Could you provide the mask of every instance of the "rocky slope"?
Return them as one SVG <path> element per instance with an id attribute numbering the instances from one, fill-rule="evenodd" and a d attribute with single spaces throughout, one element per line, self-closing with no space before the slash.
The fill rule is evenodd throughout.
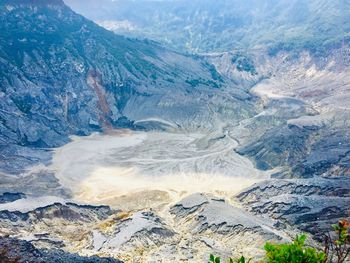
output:
<path id="1" fill-rule="evenodd" d="M 238 200 L 250 211 L 263 216 L 278 219 L 282 227 L 296 226 L 303 231 L 311 233 L 321 240 L 324 234 L 330 230 L 330 224 L 340 219 L 349 217 L 350 213 L 348 194 L 349 188 L 349 164 L 350 137 L 349 130 L 349 107 L 348 98 L 350 94 L 349 63 L 349 47 L 345 45 L 338 48 L 328 50 L 324 56 L 318 56 L 306 51 L 302 52 L 297 55 L 282 51 L 275 56 L 263 55 L 253 52 L 245 54 L 239 53 L 240 61 L 236 52 L 209 56 L 210 60 L 217 65 L 217 70 L 223 74 L 251 84 L 251 92 L 261 98 L 260 111 L 258 115 L 242 121 L 232 132 L 232 136 L 238 140 L 240 145 L 235 151 L 254 160 L 257 168 L 264 170 L 271 170 L 273 179 L 253 186 L 237 196 Z M 243 71 L 240 63 L 247 65 Z"/>
<path id="2" fill-rule="evenodd" d="M 262 98 L 259 114 L 241 122 L 234 136 L 241 144 L 237 151 L 255 159 L 257 167 L 261 169 L 269 169 L 279 167 L 281 171 L 275 174 L 276 177 L 311 177 L 317 175 L 331 176 L 340 175 L 349 175 L 349 112 L 350 108 L 348 103 L 350 82 L 349 76 L 350 56 L 349 46 L 345 45 L 341 47 L 328 50 L 326 55 L 321 57 L 305 51 L 297 55 L 281 52 L 275 56 L 264 56 L 256 52 L 240 56 L 251 60 L 250 69 L 245 71 L 240 69 L 240 64 L 244 60 L 236 61 L 237 53 L 226 53 L 221 55 L 208 57 L 212 62 L 216 64 L 219 71 L 223 74 L 250 84 L 252 93 Z"/>
<path id="3" fill-rule="evenodd" d="M 349 103 L 349 48 L 348 43 L 349 23 L 344 20 L 350 9 L 347 1 L 268 1 L 250 1 L 246 2 L 230 1 L 205 2 L 163 1 L 159 2 L 127 1 L 104 1 L 93 14 L 88 8 L 95 5 L 95 1 L 90 1 L 84 6 L 73 0 L 66 0 L 74 9 L 97 21 L 98 20 L 123 21 L 114 31 L 154 38 L 173 46 L 185 46 L 190 50 L 200 50 L 204 52 L 238 50 L 233 52 L 216 53 L 206 56 L 221 74 L 233 80 L 241 86 L 251 88 L 252 93 L 262 98 L 255 117 L 241 121 L 230 133 L 241 143 L 236 152 L 249 156 L 255 160 L 257 168 L 266 170 L 278 167 L 279 171 L 275 177 L 311 177 L 315 175 L 349 175 Z M 181 37 L 172 38 L 172 32 L 185 28 L 185 32 L 178 33 Z M 209 43 L 217 46 L 206 46 L 206 39 L 214 40 Z M 169 28 L 174 29 L 166 35 L 163 30 Z M 141 6 L 147 6 L 146 10 L 141 12 Z"/>
<path id="4" fill-rule="evenodd" d="M 141 0 L 137 1 L 127 0 L 114 1 L 110 0 L 96 1 L 92 0 L 84 1 L 83 5 L 80 0 L 65 0 L 65 2 L 78 12 L 107 28 L 116 32 L 134 36 L 151 38 L 177 48 L 197 52 L 211 52 L 254 49 L 269 50 L 273 53 L 280 49 L 292 51 L 307 49 L 313 52 L 322 52 L 340 41 L 349 41 L 349 25 L 348 20 L 350 9 L 350 2 L 342 0 L 267 0 L 263 1 L 255 0 L 221 0 L 217 1 L 207 0 L 194 0 L 190 2 L 185 0 L 167 0 L 163 1 L 153 0 Z"/>
<path id="5" fill-rule="evenodd" d="M 251 256 L 258 256 L 262 254 L 262 245 L 267 240 L 289 240 L 289 235 L 282 230 L 275 230 L 274 220 L 263 220 L 230 204 L 228 200 L 224 200 L 213 196 L 198 193 L 186 197 L 176 204 L 162 206 L 151 210 L 147 209 L 127 212 L 113 209 L 106 206 L 77 205 L 73 203 L 56 200 L 37 201 L 38 207 L 27 207 L 26 202 L 35 202 L 27 198 L 18 199 L 12 203 L 0 204 L 0 233 L 14 237 L 0 239 L 3 244 L 15 244 L 10 250 L 22 247 L 23 255 L 26 259 L 35 252 L 47 262 L 53 262 L 53 258 L 62 256 L 61 260 L 73 258 L 73 254 L 63 254 L 62 249 L 67 252 L 88 255 L 108 256 L 121 259 L 127 262 L 167 262 L 176 261 L 203 262 L 207 260 L 208 254 L 214 251 L 225 256 L 245 254 Z M 91 259 L 77 258 L 78 262 L 92 262 Z M 117 262 L 101 258 L 100 262 Z M 15 209 L 5 210 L 10 207 L 16 207 Z M 32 243 L 40 250 L 34 249 Z M 20 239 L 26 241 L 18 241 L 13 238 Z"/>
<path id="6" fill-rule="evenodd" d="M 324 37 L 330 40 L 330 45 L 324 45 L 324 39 L 312 43 L 324 50 L 320 53 L 307 44 L 313 38 L 282 38 L 291 45 L 275 45 L 274 41 L 258 50 L 225 52 L 200 56 L 183 55 L 148 40 L 142 41 L 115 35 L 72 11 L 59 0 L 0 0 L 0 115 L 0 226 L 1 244 L 9 244 L 26 259 L 36 255 L 39 261 L 54 262 L 59 258 L 74 262 L 94 260 L 104 262 L 116 262 L 111 259 L 83 258 L 73 253 L 83 256 L 96 255 L 117 258 L 126 262 L 204 262 L 211 251 L 226 256 L 250 255 L 260 258 L 262 245 L 268 240 L 287 241 L 301 231 L 309 232 L 318 240 L 334 221 L 349 216 L 350 128 L 349 116 L 350 78 L 350 50 L 346 40 L 347 24 L 332 28 Z M 322 6 L 335 12 L 347 6 L 347 1 L 320 1 L 302 2 L 315 10 Z M 283 9 L 294 10 L 302 1 L 283 1 L 272 10 L 270 0 L 264 9 L 284 16 Z M 317 33 L 325 31 L 330 26 L 307 17 L 302 21 Z M 293 32 L 300 21 L 280 20 L 274 16 L 261 27 L 268 28 L 269 22 L 278 20 Z M 259 180 L 269 178 L 235 194 L 244 186 L 243 179 Z M 75 137 L 73 142 L 55 150 L 69 141 L 69 135 L 85 136 L 97 131 L 102 134 L 83 138 Z M 246 38 L 243 42 L 262 46 L 261 35 L 258 42 Z M 347 14 L 346 10 L 332 22 L 340 23 Z M 200 19 L 210 6 L 203 5 L 203 13 L 195 11 Z M 246 27 L 239 28 L 247 30 L 246 36 L 254 37 Z M 303 36 L 304 29 L 295 33 Z M 256 21 L 247 28 L 255 28 Z M 138 132 L 118 128 L 144 131 Z"/>
<path id="7" fill-rule="evenodd" d="M 348 177 L 340 177 L 338 178 L 321 178 L 290 180 L 274 180 L 255 185 L 239 194 L 238 199 L 243 202 L 246 208 L 253 213 L 277 219 L 281 223 L 279 227 L 285 228 L 289 225 L 297 226 L 300 230 L 311 233 L 320 240 L 323 240 L 324 234 L 330 231 L 330 223 L 338 221 L 343 218 L 348 218 L 350 215 L 350 205 L 349 193 L 350 187 Z"/>
<path id="8" fill-rule="evenodd" d="M 0 246 L 2 250 L 0 252 L 2 262 L 16 262 L 23 263 L 27 262 L 38 263 L 52 262 L 67 263 L 122 263 L 121 261 L 110 258 L 104 258 L 95 256 L 89 257 L 83 257 L 73 254 L 66 253 L 61 250 L 52 250 L 38 249 L 33 246 L 30 242 L 24 240 L 20 240 L 13 238 L 4 237 L 0 237 Z"/>
<path id="9" fill-rule="evenodd" d="M 0 61 L 1 72 L 0 79 L 1 86 L 0 95 L 0 154 L 3 160 L 0 165 L 1 170 L 11 173 L 18 173 L 23 171 L 25 167 L 39 162 L 48 163 L 50 158 L 47 148 L 60 146 L 68 141 L 68 136 L 72 134 L 86 135 L 94 131 L 109 130 L 115 127 L 126 127 L 144 129 L 182 128 L 187 129 L 200 128 L 211 129 L 214 118 L 207 108 L 216 112 L 228 105 L 232 105 L 221 114 L 235 121 L 252 112 L 252 106 L 241 100 L 252 98 L 245 90 L 236 86 L 232 81 L 224 80 L 211 65 L 200 59 L 175 53 L 149 41 L 141 41 L 118 36 L 103 29 L 69 9 L 62 1 L 1 1 L 0 10 L 1 14 Z"/>

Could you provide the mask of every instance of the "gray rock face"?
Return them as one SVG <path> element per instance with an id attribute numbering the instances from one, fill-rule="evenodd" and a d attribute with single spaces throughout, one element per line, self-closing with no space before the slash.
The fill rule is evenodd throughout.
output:
<path id="1" fill-rule="evenodd" d="M 349 159 L 350 141 L 349 126 L 346 116 L 340 114 L 334 116 L 334 120 L 321 126 L 309 125 L 304 122 L 301 127 L 297 122 L 290 122 L 289 124 L 278 126 L 269 130 L 261 137 L 247 145 L 240 148 L 238 152 L 242 154 L 246 154 L 252 157 L 256 160 L 257 167 L 261 169 L 269 169 L 281 166 L 289 166 L 294 177 L 298 176 L 303 177 L 311 177 L 315 175 L 349 175 Z M 337 122 L 344 122 L 340 128 L 337 124 Z"/>
<path id="2" fill-rule="evenodd" d="M 349 47 L 344 47 L 343 49 L 329 50 L 327 56 L 322 60 L 318 56 L 304 55 L 300 54 L 298 58 L 294 58 L 288 53 L 272 59 L 256 55 L 256 63 L 262 63 L 258 69 L 261 79 L 252 80 L 253 85 L 252 92 L 256 94 L 262 98 L 260 113 L 252 118 L 243 120 L 237 130 L 232 132 L 241 144 L 236 150 L 240 154 L 249 156 L 255 160 L 256 166 L 262 169 L 282 168 L 283 172 L 276 173 L 275 177 L 311 177 L 317 175 L 349 175 L 348 165 L 349 141 L 349 105 L 342 100 L 350 95 L 347 88 L 350 79 L 346 77 L 349 70 L 349 60 L 339 60 L 338 53 L 349 52 Z M 227 53 L 225 57 L 211 58 L 214 63 L 218 63 L 218 67 L 223 74 L 229 75 L 245 80 L 245 75 L 238 75 L 236 70 L 229 66 L 226 70 L 224 66 L 230 56 Z M 319 88 L 314 90 L 315 85 Z"/>
<path id="3" fill-rule="evenodd" d="M 25 197 L 25 195 L 21 193 L 6 193 L 8 192 L 5 193 L 1 195 L 0 196 L 0 204 L 5 203 L 12 202 L 20 199 Z"/>
<path id="4" fill-rule="evenodd" d="M 268 131 L 257 141 L 238 150 L 239 153 L 248 155 L 252 157 L 256 160 L 256 166 L 260 169 L 267 170 L 278 166 L 289 165 L 295 165 L 302 157 L 306 155 L 308 150 L 306 142 L 310 137 L 313 130 L 301 129 L 295 126 L 285 126 L 283 127 L 277 127 Z"/>
<path id="5" fill-rule="evenodd" d="M 226 255 L 232 255 L 232 245 L 237 249 L 234 255 L 242 253 L 254 256 L 261 253 L 262 244 L 267 240 L 277 241 L 282 239 L 289 240 L 285 232 L 273 229 L 273 221 L 257 217 L 241 209 L 230 205 L 223 200 L 201 194 L 195 194 L 185 198 L 174 206 L 155 211 L 122 212 L 103 206 L 78 205 L 73 203 L 51 200 L 38 202 L 31 198 L 21 199 L 0 206 L 0 231 L 12 238 L 6 238 L 12 241 L 15 250 L 17 246 L 23 246 L 21 256 L 26 259 L 37 253 L 37 259 L 43 258 L 46 263 L 55 258 L 60 258 L 66 262 L 71 262 L 71 258 L 79 260 L 89 260 L 89 258 L 80 258 L 67 252 L 76 252 L 78 247 L 79 254 L 86 255 L 96 254 L 109 256 L 127 261 L 134 260 L 138 261 L 149 260 L 157 261 L 169 258 L 175 261 L 182 260 L 191 260 L 198 262 L 206 259 L 209 253 L 217 251 Z M 100 260 L 108 260 L 96 258 L 96 263 Z M 23 200 L 27 203 L 18 203 Z"/>
<path id="6" fill-rule="evenodd" d="M 14 256 L 20 256 L 20 262 L 122 262 L 111 258 L 89 257 L 83 257 L 73 254 L 67 252 L 67 247 L 71 247 L 73 243 L 80 242 L 84 246 L 91 247 L 92 229 L 109 218 L 119 213 L 119 210 L 113 210 L 107 206 L 100 206 L 80 205 L 68 202 L 62 202 L 46 199 L 48 200 L 30 199 L 29 197 L 4 204 L 0 207 L 0 229 L 3 234 L 12 238 L 2 237 L 0 239 L 1 247 L 8 247 L 7 255 L 11 258 Z M 11 209 L 3 205 L 10 205 Z"/>
<path id="7" fill-rule="evenodd" d="M 167 227 L 158 216 L 151 212 L 137 212 L 131 217 L 124 220 L 116 226 L 114 237 L 110 238 L 105 242 L 101 248 L 101 250 L 110 251 L 116 250 L 125 245 L 131 247 L 138 243 L 143 243 L 144 247 L 150 244 L 156 244 L 159 246 L 165 243 L 167 239 L 172 237 L 175 233 L 169 229 Z"/>
<path id="8" fill-rule="evenodd" d="M 236 233 L 248 231 L 259 232 L 267 236 L 271 235 L 275 237 L 276 234 L 272 231 L 273 222 L 268 220 L 263 220 L 248 213 L 243 210 L 230 205 L 223 200 L 212 197 L 205 196 L 204 194 L 194 194 L 184 199 L 171 208 L 170 212 L 177 217 L 182 219 L 181 222 L 189 221 L 189 218 L 195 218 L 188 227 L 189 231 L 195 233 L 199 233 L 207 231 L 213 231 L 221 234 Z"/>
<path id="9" fill-rule="evenodd" d="M 46 196 L 44 195 L 59 196 L 69 198 L 71 194 L 70 194 L 69 190 L 65 189 L 60 185 L 58 180 L 53 173 L 43 170 L 44 171 L 30 173 L 29 175 L 20 176 L 16 176 L 0 173 L 0 192 L 4 193 L 8 192 L 15 193 L 19 192 L 28 194 L 32 196 Z M 16 159 L 16 162 L 20 162 L 22 159 Z"/>
<path id="10" fill-rule="evenodd" d="M 187 197 L 182 200 L 174 206 L 172 212 L 177 214 L 178 215 L 185 216 L 195 211 L 201 206 L 208 203 L 208 197 L 203 194 L 197 193 L 199 194 L 194 194 Z M 184 214 L 180 213 L 181 210 L 182 212 L 183 210 Z"/>
<path id="11" fill-rule="evenodd" d="M 108 218 L 113 212 L 108 206 L 104 206 L 98 207 L 86 205 L 79 205 L 72 203 L 60 204 L 62 203 L 56 203 L 46 206 L 39 203 L 38 205 L 39 207 L 32 210 L 27 211 L 27 208 L 23 207 L 24 208 L 18 207 L 17 210 L 9 211 L 8 209 L 0 211 L 1 226 L 7 228 L 7 231 L 13 231 L 18 226 L 25 228 L 29 228 L 36 224 L 40 224 L 47 220 L 52 221 L 58 220 L 59 221 L 69 221 L 73 223 L 86 222 L 97 222 Z M 16 222 L 16 226 L 13 227 L 12 222 Z"/>
<path id="12" fill-rule="evenodd" d="M 114 212 L 107 206 L 102 206 L 96 207 L 98 206 L 84 205 L 79 205 L 72 203 L 66 203 L 66 205 L 56 204 L 48 207 L 40 208 L 34 211 L 34 214 L 38 219 L 43 218 L 61 218 L 68 221 L 96 221 L 105 219 Z"/>
<path id="13" fill-rule="evenodd" d="M 24 262 L 41 263 L 121 263 L 123 262 L 112 258 L 105 258 L 93 256 L 94 257 L 83 257 L 76 254 L 72 254 L 65 252 L 61 250 L 54 250 L 36 249 L 32 244 L 28 242 L 23 240 L 19 240 L 14 238 L 0 237 L 0 247 L 6 251 L 3 256 L 5 257 L 0 260 L 8 261 L 5 260 L 12 260 L 19 259 L 15 262 L 26 263 Z"/>
<path id="14" fill-rule="evenodd" d="M 246 208 L 254 214 L 264 215 L 268 215 L 277 220 L 296 226 L 303 231 L 309 232 L 322 240 L 324 234 L 331 230 L 331 224 L 336 223 L 339 219 L 350 217 L 350 184 L 348 178 L 343 178 L 321 178 L 290 180 L 275 180 L 269 181 L 255 185 L 238 195 L 237 198 L 244 203 Z"/>

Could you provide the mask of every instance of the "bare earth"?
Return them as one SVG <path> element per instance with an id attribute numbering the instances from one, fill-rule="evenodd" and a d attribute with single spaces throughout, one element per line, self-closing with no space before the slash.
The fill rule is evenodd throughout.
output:
<path id="1" fill-rule="evenodd" d="M 212 193 L 218 196 L 230 197 L 254 183 L 267 178 L 268 174 L 255 169 L 251 161 L 233 152 L 236 143 L 227 136 L 222 136 L 217 139 L 217 135 L 192 134 L 147 132 L 148 133 L 125 131 L 118 134 L 106 135 L 94 134 L 88 137 L 74 137 L 72 142 L 60 148 L 56 149 L 51 168 L 64 187 L 68 188 L 73 192 L 75 201 L 94 204 L 105 204 L 120 208 L 131 209 L 149 208 L 160 203 L 177 201 L 182 197 L 189 194 L 200 192 Z"/>

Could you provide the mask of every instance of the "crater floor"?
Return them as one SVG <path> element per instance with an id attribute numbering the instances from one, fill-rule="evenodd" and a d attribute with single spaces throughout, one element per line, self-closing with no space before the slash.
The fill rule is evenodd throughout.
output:
<path id="1" fill-rule="evenodd" d="M 257 170 L 249 159 L 234 152 L 237 143 L 228 134 L 222 133 L 201 134 L 197 133 L 139 132 L 126 130 L 121 132 L 107 135 L 95 134 L 88 137 L 74 137 L 72 142 L 56 150 L 53 159 L 53 163 L 48 169 L 52 171 L 58 179 L 60 184 L 72 192 L 72 198 L 76 201 L 92 204 L 103 204 L 119 207 L 137 208 L 148 208 L 154 204 L 168 200 L 178 201 L 183 195 L 201 192 L 211 193 L 225 197 L 230 197 L 258 181 L 269 178 L 269 173 Z M 137 203 L 134 207 L 127 202 L 133 202 L 132 196 L 137 196 L 142 193 L 144 205 Z M 161 193 L 163 198 L 158 197 Z"/>

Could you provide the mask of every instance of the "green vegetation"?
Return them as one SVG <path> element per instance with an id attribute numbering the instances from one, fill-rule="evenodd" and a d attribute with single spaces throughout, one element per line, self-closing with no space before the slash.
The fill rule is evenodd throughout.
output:
<path id="1" fill-rule="evenodd" d="M 297 236 L 293 243 L 289 244 L 278 244 L 266 243 L 264 247 L 266 251 L 267 262 L 272 263 L 284 262 L 297 263 L 320 263 L 325 262 L 326 256 L 325 252 L 320 252 L 313 248 L 305 246 L 306 235 L 300 235 L 302 236 Z"/>
<path id="2" fill-rule="evenodd" d="M 346 220 L 341 220 L 336 224 L 332 225 L 333 233 L 329 233 L 325 237 L 323 250 L 316 249 L 305 244 L 306 239 L 306 235 L 297 236 L 292 243 L 279 244 L 275 244 L 268 242 L 265 244 L 264 248 L 266 252 L 265 259 L 258 262 L 263 263 L 334 263 L 332 262 L 343 263 L 349 259 L 350 251 L 350 223 Z M 247 261 L 243 255 L 240 259 L 236 260 L 229 258 L 229 263 L 247 263 L 251 262 L 251 258 Z M 221 263 L 221 259 L 211 254 L 208 263 Z"/>
<path id="3" fill-rule="evenodd" d="M 216 257 L 212 254 L 210 254 L 210 258 L 208 263 L 220 263 L 221 259 L 220 261 L 220 257 Z"/>
<path id="4" fill-rule="evenodd" d="M 238 71 L 243 71 L 251 73 L 252 75 L 256 75 L 257 73 L 256 69 L 255 69 L 253 60 L 250 58 L 240 53 L 235 53 L 237 54 L 234 54 L 231 60 L 232 63 L 235 64 Z"/>
<path id="5" fill-rule="evenodd" d="M 208 63 L 204 63 L 204 67 L 205 65 L 209 70 L 211 74 L 212 79 L 216 81 L 222 82 L 224 81 L 221 75 L 219 74 L 214 65 Z"/>
<path id="6" fill-rule="evenodd" d="M 215 88 L 220 88 L 220 85 L 216 82 L 211 80 L 207 80 L 200 78 L 196 79 L 186 79 L 186 81 L 185 82 L 191 86 L 193 88 L 194 88 L 200 85 L 204 85 L 209 86 Z"/>
<path id="7" fill-rule="evenodd" d="M 251 261 L 251 259 L 247 260 L 244 256 L 240 256 L 242 257 L 240 258 L 236 260 L 235 260 L 231 258 L 229 258 L 229 263 L 250 263 Z M 208 263 L 220 263 L 221 261 L 220 257 L 216 257 L 212 254 L 211 253 L 210 258 Z"/>
<path id="8" fill-rule="evenodd" d="M 326 235 L 325 240 L 325 246 L 324 250 L 326 254 L 326 262 L 333 262 L 342 263 L 349 259 L 350 251 L 350 225 L 349 221 L 345 220 L 341 220 L 336 224 L 332 225 L 334 233 L 333 238 L 331 234 Z"/>

